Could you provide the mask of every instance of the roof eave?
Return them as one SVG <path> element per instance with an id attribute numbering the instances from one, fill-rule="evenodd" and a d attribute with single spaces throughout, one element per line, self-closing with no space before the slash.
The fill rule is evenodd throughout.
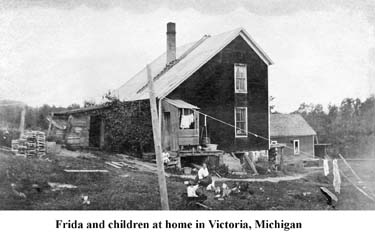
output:
<path id="1" fill-rule="evenodd" d="M 240 28 L 239 33 L 239 35 L 241 35 L 249 45 L 257 54 L 267 65 L 271 65 L 275 64 L 273 61 L 265 52 L 255 41 L 250 35 L 244 28 Z"/>
<path id="2" fill-rule="evenodd" d="M 276 135 L 270 134 L 271 139 L 272 138 L 285 137 L 301 137 L 312 136 L 316 136 L 316 134 L 284 134 Z"/>
<path id="3" fill-rule="evenodd" d="M 54 112 L 54 117 L 55 115 L 60 116 L 69 115 L 83 113 L 89 112 L 102 109 L 105 109 L 109 107 L 109 105 L 97 105 L 95 106 L 83 108 L 79 108 L 71 110 L 62 111 L 58 112 Z"/>

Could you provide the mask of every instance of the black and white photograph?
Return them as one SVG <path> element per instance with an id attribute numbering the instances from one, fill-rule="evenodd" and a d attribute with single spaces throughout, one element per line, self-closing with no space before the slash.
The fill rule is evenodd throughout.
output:
<path id="1" fill-rule="evenodd" d="M 317 0 L 245 0 L 191 1 L 153 0 L 147 1 L 125 0 L 0 0 L 0 210 L 44 211 L 59 210 L 110 210 L 133 211 L 141 210 L 216 211 L 285 211 L 370 211 L 375 209 L 375 1 L 371 0 Z M 255 227 L 302 227 L 297 223 L 277 223 L 256 223 Z"/>

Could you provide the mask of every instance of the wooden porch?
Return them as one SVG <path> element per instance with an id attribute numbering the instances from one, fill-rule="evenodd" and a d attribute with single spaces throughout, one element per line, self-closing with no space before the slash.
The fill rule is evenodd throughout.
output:
<path id="1" fill-rule="evenodd" d="M 224 151 L 220 150 L 197 150 L 191 149 L 193 150 L 182 150 L 178 151 L 177 158 L 177 166 L 180 168 L 187 166 L 191 163 L 197 164 L 201 165 L 204 161 L 209 167 L 218 166 L 223 163 L 223 157 Z"/>
<path id="2" fill-rule="evenodd" d="M 181 100 L 164 99 L 162 105 L 162 125 L 161 129 L 162 141 L 162 146 L 163 150 L 172 151 L 178 151 L 186 147 L 195 148 L 200 145 L 199 128 L 199 114 L 197 111 L 198 107 L 185 102 Z"/>

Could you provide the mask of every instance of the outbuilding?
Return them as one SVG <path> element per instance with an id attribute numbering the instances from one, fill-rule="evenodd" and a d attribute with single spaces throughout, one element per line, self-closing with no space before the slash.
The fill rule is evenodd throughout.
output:
<path id="1" fill-rule="evenodd" d="M 291 156 L 300 157 L 307 157 L 311 158 L 314 157 L 314 146 L 316 135 L 317 135 L 313 128 L 311 127 L 301 115 L 297 114 L 270 114 L 270 136 L 271 142 L 278 143 L 282 143 L 286 144 L 283 153 L 285 157 L 293 157 Z"/>

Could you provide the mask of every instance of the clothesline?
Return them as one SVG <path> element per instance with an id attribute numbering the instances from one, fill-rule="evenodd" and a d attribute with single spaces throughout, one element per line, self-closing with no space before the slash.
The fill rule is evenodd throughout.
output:
<path id="1" fill-rule="evenodd" d="M 214 120 L 226 125 L 237 129 L 245 132 L 256 137 L 267 141 L 270 142 L 270 139 L 261 135 L 254 133 L 244 129 L 238 128 L 240 127 L 235 127 L 235 126 L 227 122 L 226 122 L 214 117 L 199 111 L 195 111 L 202 115 L 206 116 Z M 309 156 L 315 158 L 321 158 L 306 152 L 304 152 L 300 150 L 300 153 L 305 154 L 307 156 Z M 293 148 L 286 146 L 284 147 L 291 150 L 293 150 Z"/>
<path id="2" fill-rule="evenodd" d="M 341 154 L 339 152 L 339 157 L 343 160 L 346 166 L 350 169 L 352 173 L 357 179 L 359 181 L 362 183 L 363 183 L 362 179 L 359 176 L 349 164 Z M 367 188 L 370 193 L 374 198 L 375 196 L 375 195 L 371 189 Z"/>
<path id="3" fill-rule="evenodd" d="M 267 141 L 270 142 L 270 139 L 266 137 L 260 135 L 249 131 L 247 130 L 242 129 L 231 124 L 209 115 L 199 111 L 196 111 L 196 112 L 212 119 L 226 125 L 236 129 L 238 129 L 256 137 Z M 350 181 L 346 175 L 343 176 L 357 189 L 361 191 L 360 192 L 366 195 L 367 196 L 369 196 L 365 191 L 361 189 L 351 181 Z M 314 158 L 321 158 L 306 152 L 300 151 L 300 153 L 301 153 Z M 291 150 L 293 150 L 293 148 L 286 146 L 284 147 L 287 148 Z M 350 166 L 346 161 L 345 160 L 345 164 L 349 166 Z M 350 167 L 351 171 L 355 173 L 353 169 Z M 355 176 L 360 179 L 358 175 L 356 173 Z M 374 198 L 370 197 L 370 199 L 375 201 Z M 339 170 L 340 173 L 343 173 L 341 172 L 343 171 Z M 372 195 L 373 195 L 371 191 L 370 191 Z M 343 156 L 342 159 L 344 159 Z"/>
<path id="4" fill-rule="evenodd" d="M 359 187 L 354 183 L 340 170 L 340 174 L 346 179 L 347 179 L 349 183 L 350 183 L 359 191 L 364 195 L 371 200 L 375 202 L 375 199 L 364 191 L 364 190 Z"/>

